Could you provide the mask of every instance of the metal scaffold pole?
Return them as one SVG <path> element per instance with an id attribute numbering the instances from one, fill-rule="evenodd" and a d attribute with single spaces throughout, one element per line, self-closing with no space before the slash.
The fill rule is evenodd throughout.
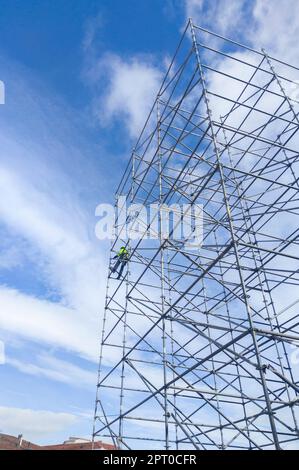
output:
<path id="1" fill-rule="evenodd" d="M 109 275 L 103 320 L 93 437 L 109 437 L 117 449 L 298 449 L 299 365 L 297 361 L 299 342 L 298 299 L 299 273 L 299 117 L 299 104 L 295 93 L 299 68 L 269 54 L 263 49 L 259 51 L 195 25 L 190 18 L 176 50 L 116 192 L 124 201 L 115 223 L 118 229 L 111 246 L 111 259 L 123 245 L 128 250 L 129 259 L 122 277 Z"/>

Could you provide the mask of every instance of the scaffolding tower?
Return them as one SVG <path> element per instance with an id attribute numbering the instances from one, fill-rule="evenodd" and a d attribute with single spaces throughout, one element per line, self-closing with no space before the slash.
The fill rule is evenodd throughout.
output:
<path id="1" fill-rule="evenodd" d="M 299 68 L 271 56 L 263 49 L 259 51 L 194 25 L 190 19 L 182 36 L 116 193 L 123 201 L 115 222 L 118 233 L 112 243 L 111 259 L 122 245 L 129 250 L 129 260 L 120 281 L 111 272 L 108 278 L 103 324 L 93 436 L 110 437 L 117 449 L 299 449 L 298 415 L 299 395 L 298 311 L 299 305 L 299 153 L 297 81 Z M 183 219 L 183 209 L 197 206 L 203 209 L 190 215 L 190 233 L 174 236 L 175 225 Z M 199 247 L 190 242 L 197 222 L 196 217 L 202 219 L 202 240 Z M 157 209 L 147 212 L 147 222 L 140 222 L 140 213 L 151 206 Z M 167 211 L 172 229 L 165 232 L 163 225 Z M 131 226 L 129 239 L 122 229 Z M 137 223 L 139 236 L 133 236 Z"/>

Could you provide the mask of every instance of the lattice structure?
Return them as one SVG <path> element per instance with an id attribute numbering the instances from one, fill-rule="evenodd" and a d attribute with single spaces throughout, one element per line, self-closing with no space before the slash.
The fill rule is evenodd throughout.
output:
<path id="1" fill-rule="evenodd" d="M 268 55 L 265 50 L 257 51 L 194 25 L 190 19 L 116 193 L 125 197 L 128 204 L 158 205 L 157 215 L 151 216 L 141 239 L 125 239 L 121 233 L 112 244 L 112 255 L 124 244 L 131 252 L 125 276 L 119 281 L 109 276 L 101 342 L 101 354 L 95 414 L 94 436 L 110 437 L 118 448 L 215 449 L 274 449 L 299 447 L 298 418 L 299 391 L 297 362 L 299 290 L 298 237 L 299 233 L 298 102 L 295 95 L 299 69 Z M 161 219 L 164 205 L 202 204 L 203 210 L 203 243 L 195 250 L 182 240 L 163 234 Z M 158 237 L 150 240 L 146 235 L 158 218 Z M 116 225 L 121 226 L 129 220 L 119 213 Z"/>

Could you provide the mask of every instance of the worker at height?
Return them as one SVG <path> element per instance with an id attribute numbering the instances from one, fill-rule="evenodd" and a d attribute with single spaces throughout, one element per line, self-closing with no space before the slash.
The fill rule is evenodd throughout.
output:
<path id="1" fill-rule="evenodd" d="M 116 263 L 114 265 L 111 270 L 111 273 L 113 273 L 117 272 L 118 269 L 120 265 L 120 267 L 117 279 L 120 279 L 122 275 L 124 269 L 128 261 L 129 257 L 129 253 L 126 247 L 122 246 L 115 256 L 114 255 L 113 259 L 117 259 Z"/>

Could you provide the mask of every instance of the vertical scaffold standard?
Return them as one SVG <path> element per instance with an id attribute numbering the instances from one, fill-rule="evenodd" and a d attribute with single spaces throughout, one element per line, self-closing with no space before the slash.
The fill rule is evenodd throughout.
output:
<path id="1" fill-rule="evenodd" d="M 298 371 L 299 246 L 299 134 L 298 101 L 296 97 L 298 68 L 271 56 L 264 50 L 258 51 L 197 26 L 189 20 L 119 186 L 117 196 L 122 196 L 123 212 L 119 210 L 116 226 L 125 228 L 130 223 L 129 239 L 122 229 L 112 243 L 111 259 L 123 245 L 129 254 L 123 274 L 119 280 L 111 274 L 108 279 L 102 332 L 99 370 L 93 436 L 108 437 L 118 449 L 299 449 L 298 419 L 299 393 Z M 202 207 L 202 240 L 198 246 L 189 240 L 196 227 L 196 214 L 190 217 L 189 233 L 174 236 L 174 220 L 183 221 L 182 207 Z M 167 211 L 173 228 L 166 233 L 163 225 Z M 138 217 L 145 209 L 148 217 L 143 227 Z M 133 235 L 138 220 L 138 237 Z"/>

